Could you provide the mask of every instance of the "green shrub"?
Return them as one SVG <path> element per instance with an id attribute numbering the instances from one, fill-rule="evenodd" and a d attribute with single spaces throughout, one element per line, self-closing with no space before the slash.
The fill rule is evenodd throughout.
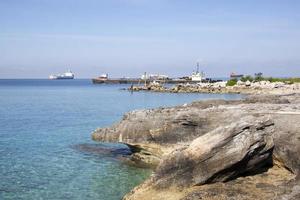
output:
<path id="1" fill-rule="evenodd" d="M 264 80 L 272 82 L 283 82 L 289 84 L 298 83 L 300 82 L 300 78 L 280 78 L 266 77 L 268 78 L 264 78 Z"/>
<path id="2" fill-rule="evenodd" d="M 258 76 L 256 77 L 255 77 L 254 81 L 256 82 L 263 81 L 266 79 L 263 77 Z"/>
<path id="3" fill-rule="evenodd" d="M 242 82 L 250 81 L 251 83 L 253 81 L 253 77 L 249 75 L 245 76 L 240 79 Z"/>
<path id="4" fill-rule="evenodd" d="M 237 79 L 232 79 L 228 81 L 227 80 L 226 86 L 233 86 L 237 84 Z"/>
<path id="5" fill-rule="evenodd" d="M 249 75 L 245 76 L 240 79 L 243 82 L 249 81 L 252 82 L 266 81 L 275 82 L 283 82 L 287 84 L 300 83 L 300 77 L 288 78 L 281 78 L 267 77 L 263 77 L 262 74 L 258 73 L 255 77 L 253 77 Z M 226 86 L 232 86 L 236 85 L 237 81 L 237 79 L 232 79 L 228 81 L 227 82 Z"/>
<path id="6" fill-rule="evenodd" d="M 256 82 L 262 81 L 279 82 L 283 82 L 288 84 L 299 83 L 300 83 L 300 79 L 299 77 L 289 78 L 279 78 L 269 77 L 265 77 L 258 75 L 257 75 L 253 78 L 252 76 L 248 75 L 243 77 L 240 80 L 244 82 L 248 81 L 253 82 L 253 81 Z M 231 84 L 230 82 L 229 84 Z"/>

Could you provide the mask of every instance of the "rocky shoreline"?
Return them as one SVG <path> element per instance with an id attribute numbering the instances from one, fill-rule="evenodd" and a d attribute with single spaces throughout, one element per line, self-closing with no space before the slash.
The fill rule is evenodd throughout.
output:
<path id="1" fill-rule="evenodd" d="M 210 83 L 178 84 L 174 85 L 170 87 L 165 86 L 162 84 L 154 82 L 149 84 L 145 86 L 137 85 L 128 88 L 128 90 L 135 91 L 148 91 L 159 92 L 182 93 L 222 93 L 220 94 L 226 93 L 249 94 L 281 94 L 300 93 L 300 83 L 295 83 L 291 84 L 280 82 L 272 82 L 266 81 L 252 82 L 248 81 L 246 82 L 238 81 L 236 85 L 232 86 L 226 86 L 227 82 L 225 81 L 223 82 Z"/>
<path id="2" fill-rule="evenodd" d="M 150 167 L 154 169 L 152 176 L 142 184 L 138 186 L 125 196 L 125 200 L 142 199 L 181 199 L 185 200 L 206 199 L 300 199 L 300 162 L 299 158 L 300 148 L 300 93 L 284 95 L 249 95 L 245 99 L 232 101 L 218 100 L 200 101 L 185 105 L 173 107 L 133 111 L 125 114 L 122 120 L 110 127 L 96 129 L 91 136 L 95 141 L 110 142 L 120 142 L 126 144 L 133 152 L 129 157 L 128 162 L 144 167 Z"/>

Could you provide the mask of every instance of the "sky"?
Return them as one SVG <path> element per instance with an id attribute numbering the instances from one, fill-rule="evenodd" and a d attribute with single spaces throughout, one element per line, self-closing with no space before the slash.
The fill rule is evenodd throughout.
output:
<path id="1" fill-rule="evenodd" d="M 61 73 L 68 69 L 72 70 L 77 78 L 91 78 L 107 72 L 110 77 L 138 77 L 145 72 L 156 74 L 164 74 L 174 77 L 189 75 L 196 67 L 197 61 L 207 77 L 227 77 L 232 72 L 246 74 L 261 72 L 266 76 L 300 76 L 300 0 L 145 0 L 0 0 L 0 78 L 47 78 L 50 74 Z"/>

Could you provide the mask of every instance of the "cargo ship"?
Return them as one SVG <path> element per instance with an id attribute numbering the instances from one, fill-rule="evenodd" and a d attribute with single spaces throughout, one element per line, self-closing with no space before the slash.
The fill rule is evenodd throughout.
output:
<path id="1" fill-rule="evenodd" d="M 245 75 L 242 74 L 239 74 L 231 73 L 230 76 L 230 78 L 241 78 Z"/>
<path id="2" fill-rule="evenodd" d="M 69 69 L 68 71 L 62 74 L 52 75 L 49 76 L 49 79 L 53 80 L 62 79 L 74 79 L 74 75 Z"/>

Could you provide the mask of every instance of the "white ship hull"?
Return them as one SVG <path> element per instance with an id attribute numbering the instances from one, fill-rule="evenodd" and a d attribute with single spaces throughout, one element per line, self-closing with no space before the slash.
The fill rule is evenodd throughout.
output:
<path id="1" fill-rule="evenodd" d="M 74 79 L 74 77 L 68 77 L 62 76 L 58 76 L 52 79 Z M 51 79 L 51 78 L 50 77 L 50 79 Z"/>
<path id="2" fill-rule="evenodd" d="M 62 79 L 74 79 L 74 74 L 70 71 L 66 72 L 64 74 L 52 75 L 49 76 L 49 79 L 53 80 Z"/>

